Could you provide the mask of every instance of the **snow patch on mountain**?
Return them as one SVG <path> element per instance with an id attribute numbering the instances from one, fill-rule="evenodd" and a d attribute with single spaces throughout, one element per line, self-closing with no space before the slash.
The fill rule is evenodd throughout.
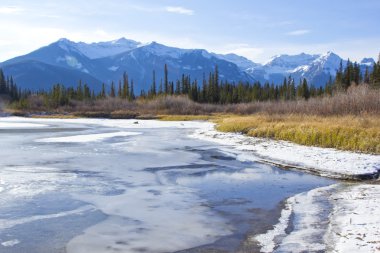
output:
<path id="1" fill-rule="evenodd" d="M 117 66 L 112 66 L 107 69 L 114 72 L 118 70 L 120 68 Z"/>
<path id="2" fill-rule="evenodd" d="M 129 40 L 124 38 L 121 38 L 116 40 L 104 42 L 92 43 L 88 44 L 83 42 L 78 42 L 78 43 L 65 39 L 61 39 L 57 42 L 61 48 L 67 51 L 74 51 L 84 55 L 90 59 L 96 59 L 115 55 L 132 50 L 143 45 L 142 43 L 133 40 Z"/>
<path id="3" fill-rule="evenodd" d="M 313 61 L 319 57 L 319 55 L 313 55 L 302 53 L 301 54 L 295 55 L 287 55 L 285 54 L 272 57 L 264 66 L 269 67 L 276 67 L 279 69 L 285 69 L 289 71 L 299 66 L 309 64 Z"/>
<path id="4" fill-rule="evenodd" d="M 362 65 L 369 66 L 367 67 L 372 67 L 375 63 L 374 59 L 372 58 L 365 58 L 359 63 Z"/>
<path id="5" fill-rule="evenodd" d="M 83 65 L 77 60 L 78 59 L 74 57 L 69 55 L 65 55 L 65 57 L 61 57 L 57 58 L 57 62 L 64 62 L 69 66 L 73 68 L 80 69 L 78 70 L 82 69 Z"/>
<path id="6" fill-rule="evenodd" d="M 261 64 L 254 63 L 254 62 L 242 56 L 237 55 L 232 53 L 228 54 L 224 54 L 226 55 L 220 54 L 211 54 L 217 58 L 231 62 L 235 64 L 242 70 L 246 71 L 250 69 L 256 68 L 261 66 Z"/>
<path id="7" fill-rule="evenodd" d="M 141 48 L 144 50 L 144 51 L 157 56 L 167 56 L 175 59 L 179 59 L 182 55 L 191 51 L 192 50 L 186 49 L 182 49 L 173 47 L 169 47 L 158 43 L 157 42 L 153 42 Z"/>
<path id="8" fill-rule="evenodd" d="M 232 53 L 228 54 L 216 54 L 203 49 L 185 49 L 167 46 L 154 42 L 146 44 L 122 38 L 113 41 L 93 43 L 89 44 L 82 42 L 74 42 L 67 39 L 63 39 L 23 56 L 18 57 L 2 63 L 1 67 L 17 64 L 30 60 L 71 70 L 87 73 L 96 79 L 105 82 L 119 79 L 123 71 L 127 71 L 134 80 L 145 88 L 150 81 L 152 70 L 156 70 L 157 78 L 161 78 L 163 65 L 167 64 L 169 68 L 170 78 L 178 78 L 183 72 L 195 79 L 201 80 L 203 75 L 213 71 L 214 67 L 218 65 L 221 77 L 224 76 L 226 80 L 233 82 L 242 81 L 257 81 L 278 84 L 282 83 L 283 79 L 291 76 L 297 81 L 305 77 L 308 82 L 316 86 L 324 86 L 330 77 L 334 78 L 341 62 L 346 66 L 347 62 L 331 51 L 320 55 L 303 53 L 296 55 L 279 55 L 272 57 L 266 64 L 258 64 L 244 57 Z M 365 58 L 359 63 L 362 71 L 373 66 L 374 62 L 373 58 Z M 22 71 L 17 72 L 30 79 L 32 75 L 24 63 Z M 47 67 L 41 63 L 39 68 Z M 54 73 L 53 78 L 59 73 Z M 75 79 L 69 82 L 76 82 Z"/>

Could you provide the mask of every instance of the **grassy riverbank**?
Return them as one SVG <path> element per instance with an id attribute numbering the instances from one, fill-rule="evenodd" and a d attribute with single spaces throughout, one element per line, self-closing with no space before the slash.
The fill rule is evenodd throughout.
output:
<path id="1" fill-rule="evenodd" d="M 226 132 L 240 132 L 253 137 L 260 137 L 269 138 L 277 140 L 284 140 L 304 145 L 363 152 L 380 154 L 380 117 L 376 116 L 328 116 L 290 115 L 254 115 L 248 116 L 229 117 L 216 120 L 218 130 Z"/>
<path id="2" fill-rule="evenodd" d="M 216 114 L 207 116 L 193 115 L 169 115 L 161 116 L 161 120 L 210 120 L 216 123 L 216 127 L 218 131 L 240 133 L 255 137 L 268 138 L 278 140 L 284 140 L 307 146 L 314 146 L 367 153 L 380 154 L 380 116 L 368 115 L 322 116 L 315 115 L 279 114 L 274 115 L 264 114 L 260 114 L 245 116 Z"/>
<path id="3" fill-rule="evenodd" d="M 20 108 L 11 104 L 6 111 L 18 116 L 67 118 L 78 117 L 124 119 L 196 120 L 210 120 L 217 123 L 217 130 L 227 132 L 238 132 L 251 136 L 269 138 L 277 140 L 284 140 L 304 145 L 315 146 L 360 152 L 380 154 L 380 90 L 371 89 L 364 85 L 350 88 L 347 92 L 338 93 L 333 96 L 320 97 L 307 100 L 260 102 L 237 104 L 204 104 L 196 103 L 183 96 L 163 96 L 153 100 L 140 99 L 135 101 L 129 101 L 116 98 L 110 98 L 94 101 L 73 101 L 70 105 L 52 108 L 46 106 L 41 97 L 30 97 L 26 107 Z"/>
<path id="4" fill-rule="evenodd" d="M 296 114 L 277 114 L 271 115 L 262 113 L 250 115 L 223 114 L 195 115 L 137 115 L 124 114 L 121 112 L 112 114 L 110 118 L 108 114 L 89 113 L 83 114 L 61 114 L 41 115 L 35 114 L 29 116 L 37 118 L 79 118 L 77 117 L 126 119 L 130 118 L 141 119 L 158 119 L 166 121 L 180 121 L 205 120 L 214 122 L 218 131 L 240 133 L 255 137 L 268 138 L 278 140 L 284 140 L 307 146 L 314 146 L 359 152 L 376 154 L 380 154 L 380 115 L 355 115 L 333 116 L 310 115 Z"/>

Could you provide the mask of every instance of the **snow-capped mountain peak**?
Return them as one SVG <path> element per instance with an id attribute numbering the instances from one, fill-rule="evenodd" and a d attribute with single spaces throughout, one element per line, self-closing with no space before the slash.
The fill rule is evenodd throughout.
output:
<path id="1" fill-rule="evenodd" d="M 234 54 L 235 53 L 231 53 L 227 54 L 211 54 L 214 56 L 220 59 L 222 59 L 231 62 L 235 64 L 241 69 L 245 71 L 261 66 L 261 64 L 255 63 L 252 61 L 242 56 Z"/>
<path id="2" fill-rule="evenodd" d="M 369 66 L 369 67 L 374 65 L 375 64 L 375 60 L 372 58 L 363 58 L 361 62 L 359 63 L 367 66 Z"/>
<path id="3" fill-rule="evenodd" d="M 302 53 L 301 54 L 295 55 L 286 55 L 288 54 L 277 55 L 271 58 L 268 62 L 263 65 L 268 66 L 273 66 L 286 68 L 288 69 L 295 68 L 302 65 L 308 64 L 320 56 L 318 55 L 313 55 Z"/>
<path id="4" fill-rule="evenodd" d="M 75 47 L 75 45 L 76 43 L 65 38 L 61 38 L 56 42 L 52 44 L 57 44 L 60 48 L 66 51 L 69 51 L 76 50 Z"/>
<path id="5" fill-rule="evenodd" d="M 142 45 L 141 43 L 133 40 L 129 40 L 124 38 L 121 38 L 116 40 L 105 42 L 101 42 L 88 44 L 82 42 L 76 43 L 75 48 L 90 59 L 94 59 L 112 56 L 115 55 L 132 50 Z"/>
<path id="6" fill-rule="evenodd" d="M 312 62 L 311 66 L 320 70 L 332 76 L 335 76 L 336 72 L 339 67 L 341 62 L 345 65 L 347 61 L 344 61 L 336 54 L 330 51 L 324 54 L 323 54 L 318 58 L 316 60 Z"/>
<path id="7" fill-rule="evenodd" d="M 72 77 L 85 73 L 100 81 L 108 82 L 119 79 L 125 70 L 141 87 L 149 85 L 152 71 L 156 70 L 157 80 L 162 77 L 163 67 L 166 63 L 170 70 L 171 79 L 186 74 L 199 81 L 206 75 L 214 70 L 216 64 L 218 65 L 221 79 L 232 81 L 256 81 L 280 84 L 286 77 L 291 76 L 297 81 L 305 77 L 310 83 L 316 86 L 324 86 L 330 78 L 335 76 L 341 61 L 344 67 L 348 62 L 343 60 L 336 54 L 330 51 L 320 55 L 302 53 L 295 55 L 282 54 L 274 56 L 265 64 L 257 64 L 246 58 L 235 54 L 218 54 L 209 52 L 204 49 L 185 49 L 168 46 L 154 42 L 145 44 L 124 38 L 103 42 L 92 43 L 74 42 L 66 38 L 62 38 L 56 42 L 25 55 L 11 59 L 3 63 L 2 66 L 17 66 L 10 73 L 14 75 L 31 75 L 24 61 L 31 61 L 38 62 L 40 67 L 47 64 L 58 68 L 56 74 L 51 75 L 51 79 L 65 71 L 74 70 Z M 374 62 L 373 58 L 365 58 L 360 63 L 361 70 L 365 71 L 366 67 L 372 68 Z M 73 84 L 78 80 L 72 80 Z"/>
<path id="8" fill-rule="evenodd" d="M 115 44 L 124 45 L 132 43 L 138 43 L 132 40 L 129 40 L 124 37 L 121 37 L 121 38 L 114 40 L 113 40 L 108 43 Z"/>
<path id="9" fill-rule="evenodd" d="M 172 47 L 166 46 L 156 42 L 154 41 L 149 44 L 140 48 L 144 49 L 143 50 L 151 54 L 153 54 L 159 56 L 168 56 L 172 58 L 178 58 L 185 53 L 190 51 L 192 51 L 187 49 L 183 49 Z"/>

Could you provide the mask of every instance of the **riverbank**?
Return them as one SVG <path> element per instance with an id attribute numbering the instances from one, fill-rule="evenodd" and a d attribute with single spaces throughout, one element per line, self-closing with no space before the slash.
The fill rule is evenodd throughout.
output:
<path id="1" fill-rule="evenodd" d="M 375 184 L 354 184 L 345 182 L 326 188 L 319 188 L 296 195 L 287 199 L 278 224 L 264 232 L 261 240 L 254 237 L 250 239 L 261 245 L 261 252 L 271 252 L 281 246 L 285 250 L 292 246 L 295 253 L 294 245 L 309 245 L 315 249 L 336 252 L 346 252 L 360 248 L 359 252 L 375 252 L 379 246 L 377 239 L 380 232 L 380 223 L 377 216 L 379 192 L 380 188 L 376 181 L 371 181 Z M 134 129 L 155 128 L 164 134 L 168 127 L 185 128 L 190 137 L 220 144 L 217 148 L 229 155 L 228 159 L 222 159 L 218 161 L 253 161 L 276 164 L 283 168 L 295 169 L 327 177 L 356 180 L 375 179 L 379 174 L 380 156 L 314 147 L 308 147 L 287 142 L 251 137 L 236 133 L 225 133 L 215 130 L 215 124 L 207 122 L 190 122 L 176 121 L 168 122 L 153 120 L 76 119 L 75 119 L 38 119 L 10 117 L 0 119 L 0 127 L 10 128 L 33 127 L 48 128 L 63 122 L 71 124 L 83 124 L 97 128 L 101 126 Z M 100 137 L 108 137 L 116 135 L 99 136 L 92 133 L 91 141 L 96 144 Z M 65 136 L 66 139 L 53 139 L 54 142 L 71 141 L 75 139 Z M 231 174 L 238 178 L 249 178 L 249 175 Z M 52 139 L 41 139 L 45 141 L 35 143 L 49 143 Z M 308 238 L 313 240 L 313 244 L 308 244 Z M 303 175 L 301 180 L 306 180 L 307 175 Z M 299 249 L 309 251 L 313 248 L 305 249 L 301 247 Z M 322 221 L 312 219 L 323 217 Z M 262 184 L 268 186 L 273 181 Z M 284 178 L 277 174 L 276 178 Z M 264 179 L 260 178 L 256 185 Z M 256 175 L 258 171 L 251 171 Z M 123 160 L 126 154 L 122 153 Z M 76 141 L 78 137 L 74 135 Z M 199 185 L 208 185 L 203 183 Z"/>
<path id="2" fill-rule="evenodd" d="M 203 120 L 207 119 L 218 123 L 208 123 L 203 121 L 199 126 L 193 135 L 193 137 L 220 143 L 220 144 L 232 146 L 237 150 L 245 150 L 250 151 L 252 155 L 240 156 L 240 159 L 253 159 L 272 164 L 277 165 L 286 169 L 290 168 L 304 171 L 322 176 L 334 178 L 353 180 L 364 180 L 375 179 L 379 177 L 380 169 L 380 156 L 375 154 L 368 154 L 346 151 L 342 151 L 337 149 L 305 146 L 286 141 L 274 140 L 267 138 L 262 138 L 252 137 L 238 133 L 233 129 L 241 129 L 243 125 L 236 122 L 236 128 L 229 129 L 231 133 L 217 131 L 224 126 L 222 122 L 227 122 L 228 126 L 233 126 L 236 116 L 227 115 L 227 116 L 220 115 L 204 116 L 198 118 L 198 115 L 192 116 L 158 116 L 162 120 L 156 121 L 150 121 L 135 119 L 128 122 L 134 122 L 152 125 L 163 125 L 165 120 L 171 121 L 180 127 L 181 121 L 175 120 L 194 120 L 199 119 Z M 91 124 L 95 119 L 77 118 L 72 118 L 68 117 L 64 120 L 78 121 Z M 9 117 L 6 119 L 15 122 L 29 120 L 29 118 Z M 59 121 L 60 117 L 52 117 L 44 116 L 47 121 Z M 111 119 L 103 119 L 104 124 L 117 124 Z M 367 124 L 371 130 L 377 128 L 371 126 L 377 122 L 376 120 Z M 258 116 L 249 116 L 247 126 L 251 123 L 249 120 Z M 339 122 L 341 123 L 348 122 L 348 118 Z M 196 126 L 198 122 L 192 122 L 191 125 Z M 270 122 L 262 121 L 266 124 L 270 124 Z M 315 122 L 319 118 L 314 118 Z M 129 120 L 119 120 L 125 122 Z M 327 124 L 327 120 L 322 124 Z M 360 127 L 359 122 L 356 127 Z"/>
<path id="3" fill-rule="evenodd" d="M 350 252 L 365 253 L 378 252 L 380 249 L 380 219 L 378 212 L 380 205 L 377 200 L 380 196 L 380 185 L 376 184 L 336 184 L 334 185 L 315 189 L 311 191 L 299 194 L 287 199 L 279 221 L 272 229 L 263 234 L 253 236 L 250 240 L 257 243 L 261 246 L 260 252 L 308 252 L 312 251 L 335 252 Z M 292 232 L 286 232 L 289 226 L 293 227 Z M 331 213 L 326 213 L 327 208 L 332 209 Z"/>
<path id="4" fill-rule="evenodd" d="M 377 179 L 370 184 L 365 182 L 360 184 L 345 182 L 326 187 L 319 188 L 290 197 L 285 201 L 285 205 L 278 223 L 263 234 L 252 236 L 249 240 L 252 244 L 261 246 L 260 252 L 364 252 L 378 252 L 380 248 L 380 219 L 377 214 L 380 207 L 378 200 L 380 196 L 379 174 L 380 170 L 380 155 L 364 154 L 327 148 L 309 147 L 288 142 L 252 137 L 238 133 L 225 133 L 217 131 L 212 127 L 197 130 L 192 137 L 215 142 L 238 151 L 237 159 L 244 161 L 250 161 L 255 160 L 277 165 L 286 169 L 297 169 L 322 176 L 340 179 L 357 180 L 364 180 Z M 229 123 L 233 126 L 234 118 L 229 118 Z"/>
<path id="5" fill-rule="evenodd" d="M 236 159 L 235 151 L 229 152 L 221 145 L 188 137 L 194 130 L 213 126 L 206 122 L 173 122 L 150 120 L 76 119 L 39 119 L 10 117 L 0 119 L 0 131 L 4 148 L 2 152 L 4 158 L 0 163 L 0 170 L 3 203 L 0 209 L 6 215 L 0 223 L 18 225 L 4 227 L 0 232 L 0 252 L 39 252 L 40 247 L 49 252 L 91 252 L 182 252 L 238 252 L 248 235 L 262 233 L 275 224 L 280 215 L 283 200 L 301 192 L 335 183 L 331 180 L 293 171 L 283 171 L 276 167 L 254 162 L 242 162 Z M 53 233 L 46 234 L 47 229 Z"/>
<path id="6" fill-rule="evenodd" d="M 250 116 L 238 116 L 223 118 L 217 120 L 217 130 L 224 132 L 229 132 L 242 133 L 252 137 L 258 137 L 288 141 L 299 144 L 309 146 L 313 146 L 368 153 L 380 154 L 380 116 L 366 115 L 356 116 L 352 115 L 338 116 L 295 115 L 252 115 Z"/>
<path id="7" fill-rule="evenodd" d="M 237 133 L 228 133 L 217 131 L 212 124 L 207 127 L 196 130 L 192 137 L 200 139 L 207 140 L 231 147 L 238 151 L 249 151 L 243 152 L 239 156 L 239 160 L 256 160 L 277 165 L 287 169 L 291 168 L 304 171 L 322 176 L 341 179 L 354 180 L 361 180 L 378 179 L 380 171 L 380 155 L 375 155 L 351 152 L 328 148 L 311 147 L 300 145 L 285 141 L 271 140 L 272 139 L 252 137 Z"/>
<path id="8" fill-rule="evenodd" d="M 116 111 L 114 112 L 92 112 L 70 113 L 26 113 L 14 112 L 13 115 L 18 116 L 36 118 L 55 118 L 59 119 L 82 118 L 134 119 L 144 120 L 155 119 L 167 121 L 182 121 L 201 120 L 210 121 L 216 123 L 216 129 L 222 132 L 241 133 L 252 137 L 269 138 L 267 139 L 287 141 L 307 146 L 329 148 L 371 154 L 380 154 L 380 117 L 377 115 L 354 115 L 332 116 L 311 115 L 299 114 L 261 114 L 243 115 L 220 113 L 203 114 L 197 115 L 157 114 L 145 114 L 133 113 L 129 111 Z"/>

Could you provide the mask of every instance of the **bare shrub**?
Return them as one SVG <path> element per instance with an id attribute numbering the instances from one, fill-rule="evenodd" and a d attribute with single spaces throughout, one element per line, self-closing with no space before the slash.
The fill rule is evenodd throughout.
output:
<path id="1" fill-rule="evenodd" d="M 43 97 L 39 96 L 30 96 L 25 104 L 21 105 L 22 110 L 30 112 L 43 112 L 45 111 L 62 113 L 66 112 L 71 113 L 80 113 L 89 112 L 109 114 L 116 111 L 121 112 L 129 112 L 125 115 L 153 115 L 164 114 L 191 115 L 212 114 L 217 113 L 247 115 L 259 113 L 271 114 L 295 114 L 318 115 L 341 115 L 380 114 L 380 90 L 372 89 L 367 85 L 363 84 L 358 86 L 353 85 L 345 92 L 339 92 L 332 96 L 318 97 L 307 100 L 283 101 L 271 101 L 220 105 L 222 104 L 202 104 L 191 101 L 187 96 L 160 96 L 154 99 L 138 99 L 134 101 L 130 101 L 118 98 L 110 98 L 92 101 L 71 101 L 68 105 L 53 109 L 46 106 Z"/>

